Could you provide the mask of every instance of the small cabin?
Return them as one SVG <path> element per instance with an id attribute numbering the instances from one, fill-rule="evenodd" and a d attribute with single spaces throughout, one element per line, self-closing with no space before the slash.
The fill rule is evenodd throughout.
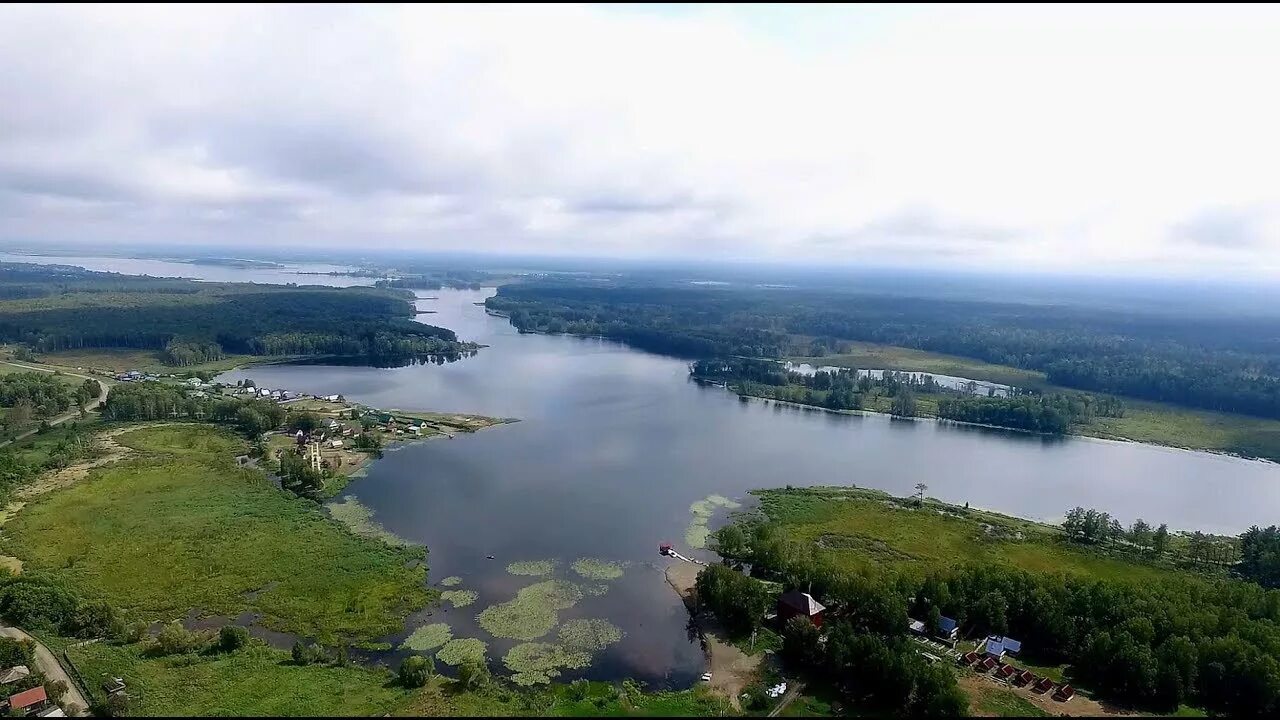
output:
<path id="1" fill-rule="evenodd" d="M 940 616 L 938 623 L 938 632 L 937 636 L 941 638 L 953 641 L 957 639 L 959 630 L 957 621 L 946 616 Z"/>
<path id="2" fill-rule="evenodd" d="M 810 594 L 795 590 L 781 594 L 777 602 L 777 615 L 780 623 L 784 624 L 794 617 L 801 616 L 806 617 L 817 627 L 822 627 L 822 615 L 826 608 L 815 600 Z"/>
<path id="3" fill-rule="evenodd" d="M 1074 697 L 1075 693 L 1074 689 L 1068 684 L 1064 684 L 1057 689 L 1053 696 L 1053 699 L 1062 702 L 1068 701 Z"/>

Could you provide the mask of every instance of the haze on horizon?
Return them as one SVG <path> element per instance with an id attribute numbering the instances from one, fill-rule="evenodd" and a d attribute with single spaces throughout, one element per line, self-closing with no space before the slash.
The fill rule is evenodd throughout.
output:
<path id="1" fill-rule="evenodd" d="M 1271 89 L 1280 70 L 1280 11 L 1269 7 L 658 7 L 82 7 L 2 6 L 0 24 L 0 245 L 32 247 L 59 244 L 310 248 L 716 260 L 1217 277 L 1280 277 L 1279 100 Z"/>

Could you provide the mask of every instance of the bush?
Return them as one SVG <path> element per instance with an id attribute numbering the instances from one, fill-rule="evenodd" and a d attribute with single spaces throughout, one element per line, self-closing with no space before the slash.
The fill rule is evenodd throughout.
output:
<path id="1" fill-rule="evenodd" d="M 174 655 L 191 653 L 199 649 L 204 644 L 202 636 L 198 633 L 188 630 L 178 621 L 173 621 L 163 627 L 155 640 L 155 650 L 162 655 Z"/>
<path id="2" fill-rule="evenodd" d="M 219 632 L 218 645 L 219 649 L 224 652 L 233 652 L 247 645 L 249 641 L 250 637 L 248 630 L 244 627 L 228 625 L 221 628 Z"/>
<path id="3" fill-rule="evenodd" d="M 130 644 L 139 642 L 146 638 L 148 633 L 148 624 L 141 621 L 136 621 L 120 625 L 118 635 L 116 636 L 119 641 Z"/>
<path id="4" fill-rule="evenodd" d="M 404 659 L 399 668 L 399 680 L 401 685 L 407 688 L 420 688 L 426 685 L 435 670 L 433 661 L 427 657 L 414 655 Z"/>
<path id="5" fill-rule="evenodd" d="M 74 636 L 84 638 L 91 638 L 108 636 L 118 623 L 114 609 L 103 600 L 81 601 L 77 606 L 68 628 Z"/>
<path id="6" fill-rule="evenodd" d="M 54 704 L 59 703 L 69 690 L 68 684 L 62 680 L 57 680 L 52 682 L 45 682 L 44 687 L 48 697 Z"/>
<path id="7" fill-rule="evenodd" d="M 327 654 L 322 647 L 314 643 L 306 644 L 299 640 L 294 643 L 291 652 L 292 658 L 295 664 L 300 665 L 309 665 L 323 662 L 326 660 Z"/>

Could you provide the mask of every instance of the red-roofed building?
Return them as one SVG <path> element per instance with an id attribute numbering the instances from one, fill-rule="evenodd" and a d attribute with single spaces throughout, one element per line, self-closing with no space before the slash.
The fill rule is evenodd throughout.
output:
<path id="1" fill-rule="evenodd" d="M 1034 689 L 1038 692 L 1044 693 L 1054 688 L 1054 683 L 1050 678 L 1042 678 L 1035 684 Z"/>
<path id="2" fill-rule="evenodd" d="M 9 698 L 9 708 L 28 714 L 42 710 L 48 703 L 48 698 L 44 688 L 39 686 L 13 695 Z"/>
<path id="3" fill-rule="evenodd" d="M 1010 678 L 1016 673 L 1016 669 L 1012 666 L 1007 664 L 999 666 L 996 672 L 997 677 L 1004 678 Z"/>
<path id="4" fill-rule="evenodd" d="M 1058 688 L 1053 697 L 1056 700 L 1065 702 L 1074 697 L 1075 691 L 1069 684 L 1064 684 Z"/>
<path id="5" fill-rule="evenodd" d="M 1020 685 L 1028 685 L 1033 683 L 1037 679 L 1034 673 L 1028 670 L 1024 670 L 1015 678 L 1015 682 Z"/>
<path id="6" fill-rule="evenodd" d="M 818 603 L 810 594 L 795 590 L 781 594 L 777 603 L 777 613 L 779 622 L 784 626 L 791 618 L 799 616 L 808 617 L 816 627 L 822 627 L 822 614 L 826 607 Z"/>
<path id="7" fill-rule="evenodd" d="M 985 671 L 994 669 L 998 666 L 998 662 L 994 658 L 986 657 L 981 662 L 978 667 L 981 670 Z"/>

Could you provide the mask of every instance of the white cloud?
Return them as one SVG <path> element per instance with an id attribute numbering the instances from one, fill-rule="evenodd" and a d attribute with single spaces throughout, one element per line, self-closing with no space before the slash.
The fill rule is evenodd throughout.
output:
<path id="1" fill-rule="evenodd" d="M 1268 8 L 882 7 L 807 10 L 698 8 L 659 12 L 590 7 L 289 7 L 107 8 L 3 6 L 0 23 L 0 240 L 23 242 L 93 240 L 261 242 L 636 256 L 658 255 L 1103 270 L 1280 273 L 1279 101 L 1270 87 L 1280 72 L 1280 13 Z"/>

